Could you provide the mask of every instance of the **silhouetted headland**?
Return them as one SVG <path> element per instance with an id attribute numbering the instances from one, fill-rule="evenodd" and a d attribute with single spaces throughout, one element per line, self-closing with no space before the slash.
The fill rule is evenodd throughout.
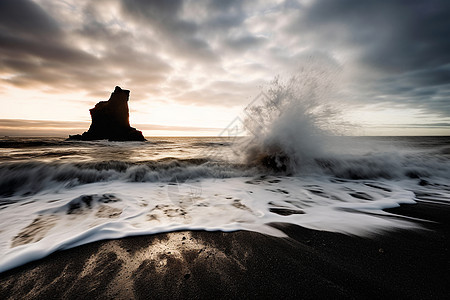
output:
<path id="1" fill-rule="evenodd" d="M 94 106 L 90 111 L 92 122 L 88 131 L 84 132 L 83 134 L 69 135 L 69 140 L 98 140 L 107 139 L 111 141 L 146 141 L 142 133 L 142 132 L 130 126 L 129 119 L 129 112 L 128 103 L 130 91 L 121 89 L 119 86 L 116 86 L 114 91 L 108 101 L 101 101 Z"/>

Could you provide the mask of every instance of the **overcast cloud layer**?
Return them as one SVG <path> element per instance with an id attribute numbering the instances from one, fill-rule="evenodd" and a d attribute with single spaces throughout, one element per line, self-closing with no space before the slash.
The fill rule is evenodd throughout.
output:
<path id="1" fill-rule="evenodd" d="M 450 114 L 450 1 L 444 0 L 393 0 L 389 1 L 369 0 L 247 1 L 224 1 L 72 0 L 65 1 L 37 0 L 0 0 L 0 85 L 30 89 L 43 89 L 55 93 L 66 93 L 72 90 L 82 91 L 91 96 L 102 97 L 116 85 L 131 89 L 134 101 L 165 101 L 201 105 L 232 106 L 245 105 L 263 85 L 279 74 L 291 74 L 305 55 L 324 55 L 342 66 L 346 81 L 347 101 L 361 105 L 379 103 L 385 108 L 395 105 L 418 109 L 425 114 L 433 114 L 448 122 Z"/>

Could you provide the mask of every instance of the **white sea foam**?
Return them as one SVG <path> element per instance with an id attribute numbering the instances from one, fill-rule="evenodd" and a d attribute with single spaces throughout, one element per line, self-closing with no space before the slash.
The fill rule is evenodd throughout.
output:
<path id="1" fill-rule="evenodd" d="M 240 177 L 225 179 L 206 179 L 181 183 L 177 185 L 162 183 L 137 183 L 114 181 L 88 184 L 56 192 L 48 192 L 18 199 L 5 206 L 2 212 L 0 239 L 0 272 L 45 256 L 52 252 L 99 240 L 180 230 L 215 230 L 230 231 L 244 229 L 282 237 L 282 232 L 271 227 L 270 223 L 280 222 L 294 224 L 309 228 L 358 235 L 366 235 L 396 228 L 411 228 L 416 226 L 410 220 L 392 217 L 381 209 L 397 206 L 402 203 L 414 203 L 414 194 L 395 183 L 387 181 L 334 181 L 326 177 L 270 177 Z"/>

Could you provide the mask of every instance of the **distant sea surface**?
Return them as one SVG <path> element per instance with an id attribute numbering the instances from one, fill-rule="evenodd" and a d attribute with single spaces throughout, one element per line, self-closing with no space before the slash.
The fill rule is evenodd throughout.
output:
<path id="1" fill-rule="evenodd" d="M 70 141 L 60 138 L 2 137 L 0 142 L 0 268 L 1 272 L 45 256 L 55 251 L 99 240 L 180 230 L 249 230 L 282 237 L 282 232 L 269 225 L 275 222 L 295 224 L 309 228 L 365 236 L 399 228 L 419 228 L 417 220 L 388 213 L 382 210 L 404 204 L 413 204 L 418 200 L 450 205 L 450 137 L 332 137 L 324 138 L 320 151 L 309 151 L 304 161 L 296 161 L 296 169 L 275 168 L 267 159 L 258 160 L 252 157 L 251 145 L 244 143 L 245 138 L 195 137 L 154 137 L 145 142 Z M 274 160 L 276 164 L 285 162 L 283 157 Z"/>

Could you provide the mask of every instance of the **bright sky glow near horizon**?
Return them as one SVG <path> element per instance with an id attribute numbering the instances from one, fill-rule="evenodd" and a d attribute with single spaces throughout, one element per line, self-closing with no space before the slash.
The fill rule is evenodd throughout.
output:
<path id="1" fill-rule="evenodd" d="M 343 118 L 355 125 L 350 135 L 450 135 L 450 2 L 442 0 L 381 1 L 340 0 L 212 1 L 77 0 L 0 0 L 0 135 L 29 135 L 64 136 L 87 131 L 90 121 L 89 110 L 99 101 L 107 100 L 116 85 L 131 90 L 129 105 L 131 125 L 142 131 L 147 136 L 217 136 L 277 75 L 284 79 L 292 76 L 307 56 L 325 57 L 341 68 L 339 87 L 341 92 L 336 99 L 343 112 Z"/>

